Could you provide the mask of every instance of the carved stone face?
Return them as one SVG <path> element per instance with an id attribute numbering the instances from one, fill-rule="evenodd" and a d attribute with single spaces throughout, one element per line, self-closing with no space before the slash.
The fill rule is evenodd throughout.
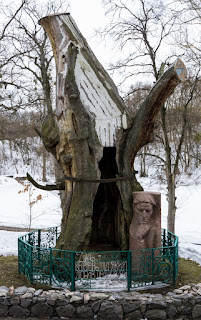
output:
<path id="1" fill-rule="evenodd" d="M 140 224 L 147 224 L 149 221 L 152 215 L 153 211 L 153 205 L 150 203 L 143 202 L 135 204 L 134 209 L 134 211 L 138 220 Z"/>

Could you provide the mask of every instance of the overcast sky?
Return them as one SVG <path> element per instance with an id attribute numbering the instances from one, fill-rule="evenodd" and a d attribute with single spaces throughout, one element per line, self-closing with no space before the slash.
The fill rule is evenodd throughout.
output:
<path id="1" fill-rule="evenodd" d="M 68 0 L 70 7 L 69 11 L 76 23 L 83 36 L 86 38 L 89 45 L 96 56 L 106 70 L 109 66 L 110 62 L 115 62 L 116 59 L 119 53 L 119 48 L 115 47 L 113 42 L 107 43 L 99 38 L 100 37 L 95 36 L 95 30 L 101 29 L 110 22 L 108 17 L 105 16 L 105 9 L 102 4 L 102 0 Z M 117 85 L 121 82 L 122 78 L 116 73 L 113 79 L 116 85 Z M 128 85 L 132 84 L 128 82 Z"/>
<path id="2" fill-rule="evenodd" d="M 116 62 L 121 53 L 120 48 L 114 45 L 111 41 L 106 43 L 95 35 L 95 29 L 99 29 L 103 27 L 110 22 L 108 17 L 105 16 L 105 9 L 102 4 L 102 0 L 65 0 L 65 3 L 70 5 L 69 11 L 71 15 L 75 21 L 84 37 L 86 38 L 89 45 L 94 53 L 105 69 L 107 69 L 110 62 Z M 160 52 L 160 57 L 162 61 L 165 60 L 169 46 L 166 44 L 166 48 Z M 115 73 L 115 78 L 113 79 L 117 85 L 122 79 L 122 78 Z M 132 84 L 138 79 L 131 77 L 127 83 L 127 87 Z M 13 3 L 13 0 L 0 0 L 4 4 Z M 38 4 L 42 2 L 46 3 L 49 0 L 37 0 Z M 147 75 L 146 77 L 146 81 L 152 81 Z M 14 4 L 21 2 L 21 0 L 15 0 Z M 138 80 L 141 79 L 139 75 Z M 43 15 L 41 13 L 41 18 Z M 124 49 L 127 50 L 128 48 Z M 57 0 L 54 1 L 57 2 Z M 163 46 L 164 49 L 164 43 Z M 144 82 L 144 76 L 143 79 Z"/>
<path id="3" fill-rule="evenodd" d="M 97 41 L 97 37 L 94 37 L 95 30 L 104 26 L 107 20 L 105 16 L 105 12 L 101 3 L 101 0 L 68 0 L 71 7 L 69 11 L 79 28 L 84 37 L 86 38 L 90 46 L 101 63 L 104 64 L 106 63 L 107 59 L 110 55 L 109 48 L 105 48 L 104 42 Z"/>
<path id="4" fill-rule="evenodd" d="M 71 14 L 76 21 L 78 25 L 83 31 L 89 34 L 93 29 L 104 24 L 105 15 L 104 14 L 104 10 L 101 4 L 101 0 L 68 0 L 70 4 L 70 10 L 69 10 Z"/>

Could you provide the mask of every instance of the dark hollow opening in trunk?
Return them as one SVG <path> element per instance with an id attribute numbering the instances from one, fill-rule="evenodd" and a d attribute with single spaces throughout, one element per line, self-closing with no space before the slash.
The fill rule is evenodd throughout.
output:
<path id="1" fill-rule="evenodd" d="M 119 210 L 120 194 L 117 186 L 115 182 L 111 183 L 102 183 L 100 184 L 96 194 L 93 206 L 92 229 L 91 237 L 89 245 L 89 250 L 112 250 L 119 249 L 119 226 L 120 228 L 119 213 L 118 215 Z M 116 147 L 105 147 L 103 151 L 103 156 L 99 164 L 99 168 L 101 172 L 101 178 L 105 179 L 111 178 L 115 178 L 118 171 L 116 160 Z"/>

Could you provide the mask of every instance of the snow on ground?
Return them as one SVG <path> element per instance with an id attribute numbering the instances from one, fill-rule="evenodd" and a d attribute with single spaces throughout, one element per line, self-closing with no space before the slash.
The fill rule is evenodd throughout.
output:
<path id="1" fill-rule="evenodd" d="M 193 260 L 201 264 L 201 182 L 201 178 L 199 168 L 189 180 L 184 176 L 180 178 L 180 184 L 178 184 L 176 191 L 177 203 L 176 201 L 177 209 L 176 214 L 175 229 L 175 233 L 179 238 L 179 256 Z M 166 197 L 167 190 L 165 185 L 157 183 L 153 179 L 147 178 L 137 178 L 143 187 L 147 191 L 156 191 L 161 193 L 161 204 L 162 224 L 162 228 L 167 229 L 167 221 L 168 205 Z"/>
<path id="2" fill-rule="evenodd" d="M 28 227 L 35 228 L 41 228 L 49 226 L 54 226 L 60 224 L 61 216 L 60 200 L 58 192 L 49 192 L 38 189 L 32 186 L 29 182 L 25 181 L 19 182 L 13 178 L 6 177 L 4 176 L 0 176 L 0 201 L 1 205 L 0 226 Z"/>
<path id="3" fill-rule="evenodd" d="M 32 186 L 26 181 L 19 182 L 15 179 L 4 176 L 0 176 L 0 226 L 5 226 L 29 228 L 30 227 L 36 229 L 47 227 L 56 226 L 60 224 L 61 220 L 61 216 L 60 199 L 57 191 L 51 192 L 40 190 Z M 0 230 L 0 255 L 8 255 L 12 254 L 17 255 L 17 241 L 18 237 L 28 232 L 15 232 Z"/>
<path id="4" fill-rule="evenodd" d="M 37 189 L 26 182 L 19 182 L 12 178 L 4 176 L 0 176 L 0 201 L 1 205 L 0 214 L 0 226 L 29 227 L 37 229 L 40 228 L 59 225 L 61 220 L 61 214 L 60 201 L 58 192 L 49 192 Z M 179 256 L 189 258 L 196 261 L 201 265 L 201 183 L 197 178 L 188 186 L 185 179 L 183 185 L 179 186 L 176 191 L 177 200 L 176 229 L 176 233 L 179 237 Z M 27 232 L 22 232 L 0 231 L 0 255 L 7 255 L 12 254 L 17 255 L 17 238 Z M 164 185 L 154 182 L 149 178 L 138 178 L 146 191 L 157 191 L 162 193 L 162 227 L 167 229 L 167 211 L 166 188 Z"/>
<path id="5" fill-rule="evenodd" d="M 18 237 L 19 237 L 25 234 L 25 232 L 15 232 L 0 230 L 0 255 L 18 255 L 18 250 L 17 241 Z"/>

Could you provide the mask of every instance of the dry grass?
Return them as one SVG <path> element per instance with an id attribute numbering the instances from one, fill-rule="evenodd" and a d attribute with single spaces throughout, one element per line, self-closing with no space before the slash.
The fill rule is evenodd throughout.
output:
<path id="1" fill-rule="evenodd" d="M 0 286 L 6 285 L 5 286 L 9 287 L 13 285 L 15 288 L 21 286 L 30 286 L 30 284 L 28 280 L 24 277 L 18 274 L 18 257 L 14 256 L 0 256 Z"/>
<path id="2" fill-rule="evenodd" d="M 197 263 L 194 261 L 186 259 L 180 258 L 179 261 L 179 270 L 176 283 L 176 287 L 180 287 L 187 284 L 191 283 L 198 284 L 196 283 L 201 283 L 201 266 Z"/>

